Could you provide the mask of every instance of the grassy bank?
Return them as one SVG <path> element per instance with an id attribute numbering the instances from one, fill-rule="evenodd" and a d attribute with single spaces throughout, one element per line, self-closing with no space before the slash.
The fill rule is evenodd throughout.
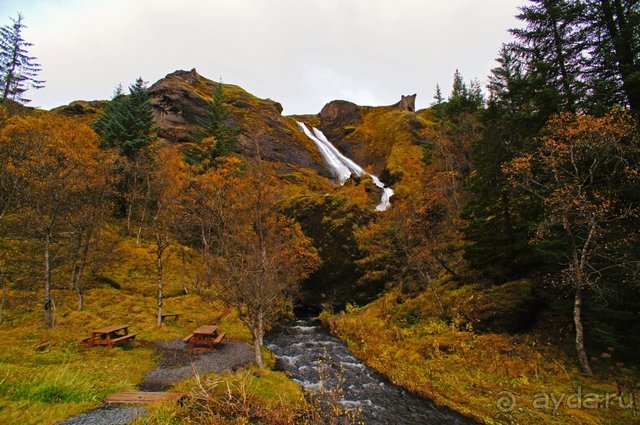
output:
<path id="1" fill-rule="evenodd" d="M 148 406 L 149 414 L 133 423 L 139 425 L 219 424 L 256 423 L 284 424 L 303 423 L 309 413 L 309 406 L 300 387 L 289 379 L 286 374 L 265 369 L 249 368 L 226 374 L 209 374 L 186 380 L 174 385 L 173 390 L 187 393 L 187 399 L 181 404 L 170 403 L 158 404 Z"/>
<path id="2" fill-rule="evenodd" d="M 637 424 L 640 417 L 635 407 L 629 405 L 629 398 L 638 387 L 638 376 L 636 372 L 618 364 L 614 374 L 606 366 L 606 355 L 601 356 L 602 365 L 592 378 L 579 373 L 576 361 L 542 339 L 531 335 L 479 334 L 469 327 L 435 320 L 420 312 L 433 304 L 427 292 L 410 299 L 393 292 L 362 308 L 349 308 L 347 313 L 332 316 L 324 315 L 333 332 L 344 340 L 355 354 L 395 383 L 483 423 L 494 424 Z M 624 401 L 619 398 L 620 390 L 624 395 Z"/>

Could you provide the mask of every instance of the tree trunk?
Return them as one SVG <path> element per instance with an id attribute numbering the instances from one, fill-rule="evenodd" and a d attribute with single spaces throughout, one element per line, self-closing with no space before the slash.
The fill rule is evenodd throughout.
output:
<path id="1" fill-rule="evenodd" d="M 80 270 L 79 259 L 80 251 L 82 247 L 83 235 L 82 231 L 79 230 L 75 232 L 75 243 L 73 251 L 72 270 L 71 283 L 70 281 L 69 289 L 72 290 L 76 288 L 79 277 L 79 268 Z"/>
<path id="2" fill-rule="evenodd" d="M 3 287 L 2 294 L 2 298 L 0 302 L 0 324 L 4 323 L 3 322 L 3 313 L 7 298 L 7 286 L 6 282 L 1 273 L 0 274 L 0 279 L 2 279 Z"/>
<path id="3" fill-rule="evenodd" d="M 593 375 L 588 359 L 584 345 L 584 332 L 582 320 L 582 288 L 578 287 L 575 292 L 574 311 L 574 320 L 576 331 L 576 348 L 580 364 L 584 372 L 589 375 Z"/>
<path id="4" fill-rule="evenodd" d="M 158 287 L 157 310 L 157 327 L 160 328 L 162 324 L 163 299 L 163 272 L 162 253 L 162 249 L 158 247 L 157 256 L 157 275 Z"/>
<path id="5" fill-rule="evenodd" d="M 76 289 L 78 300 L 78 311 L 82 311 L 83 310 L 84 302 L 84 296 L 82 288 L 78 287 Z"/>
<path id="6" fill-rule="evenodd" d="M 261 350 L 261 342 L 262 337 L 260 336 L 260 332 L 258 328 L 258 324 L 254 323 L 252 331 L 253 336 L 254 348 L 255 360 L 256 364 L 259 368 L 263 368 L 263 362 Z"/>
<path id="7" fill-rule="evenodd" d="M 258 316 L 258 338 L 259 344 L 261 347 L 265 344 L 263 342 L 264 332 L 264 326 L 263 315 L 261 312 Z"/>
<path id="8" fill-rule="evenodd" d="M 133 207 L 132 203 L 127 201 L 127 210 L 126 227 L 127 235 L 130 234 L 131 230 L 131 225 L 132 211 Z"/>
<path id="9" fill-rule="evenodd" d="M 186 255 L 184 246 L 181 246 L 181 257 L 182 263 L 181 278 L 181 282 L 184 294 L 186 295 L 189 293 L 188 289 L 186 285 Z"/>
<path id="10" fill-rule="evenodd" d="M 45 241 L 44 264 L 45 268 L 44 281 L 45 286 L 44 291 L 44 316 L 45 324 L 50 327 L 53 327 L 52 306 L 51 293 L 50 295 L 51 287 L 51 262 L 50 253 L 51 235 L 48 230 L 45 237 Z"/>

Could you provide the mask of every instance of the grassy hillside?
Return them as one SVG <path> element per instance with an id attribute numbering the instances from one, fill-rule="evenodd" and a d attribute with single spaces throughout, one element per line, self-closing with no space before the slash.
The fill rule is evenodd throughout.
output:
<path id="1" fill-rule="evenodd" d="M 5 321 L 0 326 L 0 416 L 3 424 L 39 424 L 54 423 L 66 417 L 98 406 L 107 394 L 124 389 L 132 389 L 142 381 L 144 373 L 154 367 L 155 361 L 151 341 L 183 337 L 200 324 L 218 323 L 230 339 L 249 340 L 249 334 L 232 311 L 217 303 L 206 302 L 196 295 L 183 295 L 181 281 L 182 265 L 177 248 L 171 252 L 167 262 L 167 279 L 165 311 L 183 313 L 178 321 L 168 320 L 159 330 L 155 325 L 155 307 L 154 254 L 149 245 L 127 238 L 121 244 L 103 275 L 87 292 L 84 311 L 76 311 L 75 293 L 57 286 L 53 293 L 57 308 L 57 325 L 51 329 L 43 326 L 39 287 L 9 291 L 4 314 Z M 81 339 L 89 335 L 91 330 L 108 324 L 131 324 L 130 332 L 140 333 L 132 348 L 87 348 L 80 344 Z M 194 266 L 191 260 L 187 267 Z"/>
<path id="2" fill-rule="evenodd" d="M 487 424 L 636 424 L 638 411 L 630 404 L 630 397 L 634 397 L 638 375 L 636 370 L 611 361 L 610 353 L 604 353 L 593 360 L 598 372 L 592 377 L 581 374 L 574 359 L 568 356 L 539 332 L 527 334 L 479 333 L 461 318 L 448 321 L 437 320 L 437 305 L 428 291 L 413 297 L 392 291 L 363 308 L 348 308 L 346 313 L 333 316 L 323 315 L 333 332 L 344 340 L 352 351 L 370 366 L 381 372 L 394 383 Z M 440 281 L 435 288 L 445 295 L 445 301 L 452 305 L 474 297 L 474 289 Z"/>

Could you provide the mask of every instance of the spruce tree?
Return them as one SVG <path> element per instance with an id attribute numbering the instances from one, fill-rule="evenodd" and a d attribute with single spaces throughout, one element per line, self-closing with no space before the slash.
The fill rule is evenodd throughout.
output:
<path id="1" fill-rule="evenodd" d="M 205 171 L 215 163 L 216 158 L 229 154 L 237 150 L 237 140 L 239 133 L 239 129 L 230 124 L 232 118 L 224 103 L 223 85 L 221 81 L 215 86 L 212 97 L 207 106 L 204 119 L 199 120 L 195 135 L 196 143 L 185 150 L 185 161 L 191 165 L 195 165 L 201 168 Z"/>
<path id="2" fill-rule="evenodd" d="M 488 107 L 480 116 L 482 131 L 480 137 L 471 144 L 473 172 L 468 182 L 471 196 L 463 211 L 466 224 L 463 229 L 466 241 L 465 256 L 472 266 L 497 280 L 516 278 L 527 272 L 531 266 L 539 261 L 539 255 L 528 246 L 528 223 L 535 218 L 536 208 L 532 207 L 527 198 L 514 193 L 508 185 L 501 168 L 522 151 L 546 121 L 547 115 L 541 118 L 533 103 L 533 95 L 528 78 L 524 71 L 525 65 L 514 52 L 514 45 L 504 45 L 497 60 L 498 66 L 492 70 L 489 79 L 489 96 Z"/>
<path id="3" fill-rule="evenodd" d="M 138 78 L 129 88 L 129 96 L 124 96 L 121 86 L 117 88 L 111 101 L 107 105 L 103 112 L 94 124 L 93 128 L 101 137 L 101 147 L 106 148 L 117 148 L 121 155 L 132 158 L 137 154 L 139 150 L 148 145 L 153 139 L 153 127 L 154 121 L 153 108 L 150 101 L 145 82 L 142 78 Z"/>
<path id="4" fill-rule="evenodd" d="M 588 55 L 591 59 L 586 67 L 587 78 L 593 95 L 600 104 L 606 107 L 617 104 L 627 104 L 633 111 L 640 112 L 640 2 L 636 0 L 585 0 L 586 7 L 584 22 L 584 33 L 587 44 Z"/>
<path id="5" fill-rule="evenodd" d="M 40 65 L 35 62 L 36 58 L 28 55 L 28 49 L 33 44 L 28 42 L 23 37 L 22 33 L 25 26 L 22 15 L 18 14 L 17 19 L 11 18 L 12 24 L 4 26 L 0 28 L 0 82 L 1 86 L 0 103 L 4 103 L 7 99 L 23 103 L 27 103 L 31 100 L 24 98 L 24 93 L 29 89 L 38 89 L 43 87 L 43 81 L 37 79 L 37 75 L 41 70 Z"/>
<path id="6" fill-rule="evenodd" d="M 580 20 L 584 10 L 582 3 L 571 0 L 531 0 L 529 5 L 520 8 L 520 14 L 516 16 L 525 24 L 524 28 L 518 28 L 509 30 L 516 37 L 515 50 L 526 64 L 531 83 L 538 92 L 539 108 L 554 112 L 567 111 L 575 112 L 583 106 L 585 89 L 581 75 L 583 56 L 583 34 L 580 28 Z"/>

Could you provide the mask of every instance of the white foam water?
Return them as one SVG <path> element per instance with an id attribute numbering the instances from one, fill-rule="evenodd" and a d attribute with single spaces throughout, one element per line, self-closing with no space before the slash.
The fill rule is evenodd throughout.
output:
<path id="1" fill-rule="evenodd" d="M 380 202 L 376 207 L 376 211 L 384 211 L 390 207 L 390 199 L 394 193 L 393 189 L 386 187 L 378 177 L 368 173 L 359 165 L 352 160 L 341 153 L 326 137 L 321 131 L 314 127 L 310 130 L 304 123 L 296 121 L 298 125 L 305 135 L 313 141 L 317 147 L 325 162 L 333 174 L 336 181 L 342 186 L 352 175 L 359 177 L 367 174 L 373 181 L 376 186 L 382 190 L 382 194 Z"/>

